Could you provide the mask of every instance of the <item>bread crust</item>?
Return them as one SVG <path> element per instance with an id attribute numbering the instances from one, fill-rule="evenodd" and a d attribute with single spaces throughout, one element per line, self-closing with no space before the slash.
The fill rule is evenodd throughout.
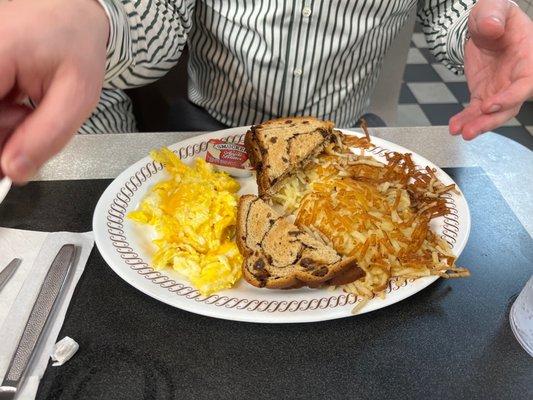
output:
<path id="1" fill-rule="evenodd" d="M 269 231 L 276 223 L 285 224 L 284 217 L 279 215 L 272 209 L 272 214 L 275 221 L 266 232 L 263 238 L 253 240 L 260 244 L 254 249 L 246 242 L 249 234 L 247 227 L 251 209 L 256 200 L 265 204 L 259 197 L 251 195 L 245 195 L 240 198 L 238 206 L 236 236 L 236 243 L 244 258 L 243 267 L 243 275 L 246 281 L 254 286 L 275 289 L 281 289 L 298 288 L 303 286 L 314 287 L 319 287 L 329 283 L 337 276 L 346 276 L 349 270 L 359 271 L 355 258 L 351 257 L 344 259 L 328 246 L 322 245 L 326 249 L 337 254 L 339 261 L 322 265 L 316 261 L 312 261 L 313 268 L 308 270 L 300 267 L 303 263 L 303 258 L 298 259 L 297 263 L 284 268 L 291 268 L 290 272 L 282 276 L 272 276 L 269 271 L 276 269 L 267 260 L 275 255 L 265 253 L 264 240 Z M 296 227 L 292 225 L 295 234 L 304 237 L 308 241 L 312 239 L 307 234 Z M 256 265 L 261 262 L 261 272 L 253 274 L 252 270 L 257 270 Z M 327 271 L 323 274 L 316 274 L 322 271 Z"/>
<path id="2" fill-rule="evenodd" d="M 258 187 L 258 192 L 260 197 L 267 197 L 275 193 L 282 184 L 283 179 L 290 175 L 292 171 L 303 168 L 317 155 L 322 151 L 327 143 L 334 140 L 333 131 L 334 124 L 330 121 L 321 121 L 315 117 L 302 117 L 280 118 L 268 121 L 261 124 L 252 126 L 245 135 L 245 145 L 251 164 L 256 169 L 256 179 Z M 295 164 L 287 164 L 286 169 L 280 176 L 272 177 L 270 166 L 267 160 L 268 150 L 272 144 L 265 143 L 264 132 L 274 127 L 279 127 L 279 129 L 289 128 L 293 126 L 306 127 L 316 127 L 310 131 L 303 134 L 309 135 L 319 133 L 322 139 L 307 155 L 304 159 Z M 291 154 L 277 154 L 277 157 L 291 159 Z M 296 137 L 301 134 L 297 132 L 293 135 Z"/>

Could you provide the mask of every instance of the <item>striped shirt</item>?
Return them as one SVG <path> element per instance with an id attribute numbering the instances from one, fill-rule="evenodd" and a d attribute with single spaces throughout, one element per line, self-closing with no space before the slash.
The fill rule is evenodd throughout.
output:
<path id="1" fill-rule="evenodd" d="M 291 0 L 99 0 L 110 19 L 110 34 L 107 52 L 107 69 L 100 104 L 79 132 L 86 133 L 135 131 L 135 125 L 130 102 L 122 90 L 150 83 L 163 75 L 176 64 L 185 45 L 189 48 L 188 72 L 190 101 L 202 107 L 220 122 L 230 126 L 248 125 L 278 116 L 309 115 L 332 120 L 339 126 L 353 126 L 367 106 L 387 49 L 411 13 L 416 12 L 433 55 L 454 72 L 462 72 L 464 39 L 468 14 L 476 0 Z"/>

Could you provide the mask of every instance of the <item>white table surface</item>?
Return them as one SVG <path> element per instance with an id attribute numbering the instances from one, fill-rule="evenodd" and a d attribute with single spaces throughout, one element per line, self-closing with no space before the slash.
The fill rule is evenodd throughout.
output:
<path id="1" fill-rule="evenodd" d="M 487 133 L 470 142 L 465 141 L 460 137 L 450 136 L 446 126 L 428 127 L 370 128 L 370 134 L 403 146 L 427 158 L 441 167 L 482 167 L 531 236 L 533 235 L 533 152 L 516 142 L 495 133 Z M 171 132 L 157 133 L 144 133 L 83 135 L 75 136 L 65 150 L 48 163 L 34 180 L 110 179 L 115 177 L 127 167 L 147 155 L 151 149 L 175 143 L 204 132 Z"/>

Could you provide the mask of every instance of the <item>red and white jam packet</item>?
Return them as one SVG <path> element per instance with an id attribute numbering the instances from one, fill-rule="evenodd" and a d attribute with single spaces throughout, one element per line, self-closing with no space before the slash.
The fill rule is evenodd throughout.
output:
<path id="1" fill-rule="evenodd" d="M 240 177 L 245 177 L 250 176 L 252 172 L 252 168 L 244 145 L 236 143 L 231 143 L 218 139 L 212 139 L 208 141 L 206 157 L 206 161 L 217 166 L 219 170 L 224 171 L 233 176 Z"/>

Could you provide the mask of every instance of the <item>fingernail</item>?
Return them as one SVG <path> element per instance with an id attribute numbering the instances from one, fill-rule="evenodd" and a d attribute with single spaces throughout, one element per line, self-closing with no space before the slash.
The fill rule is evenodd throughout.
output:
<path id="1" fill-rule="evenodd" d="M 504 25 L 503 24 L 503 22 L 499 17 L 495 16 L 490 16 L 490 20 L 491 19 L 497 23 L 500 24 Z"/>
<path id="2" fill-rule="evenodd" d="M 488 112 L 491 113 L 497 112 L 501 110 L 501 105 L 497 104 L 493 104 L 488 108 Z"/>
<path id="3" fill-rule="evenodd" d="M 12 161 L 8 163 L 6 173 L 11 176 L 22 177 L 27 178 L 31 176 L 35 171 L 34 165 L 28 157 L 23 154 L 19 154 L 21 155 L 16 156 Z"/>

